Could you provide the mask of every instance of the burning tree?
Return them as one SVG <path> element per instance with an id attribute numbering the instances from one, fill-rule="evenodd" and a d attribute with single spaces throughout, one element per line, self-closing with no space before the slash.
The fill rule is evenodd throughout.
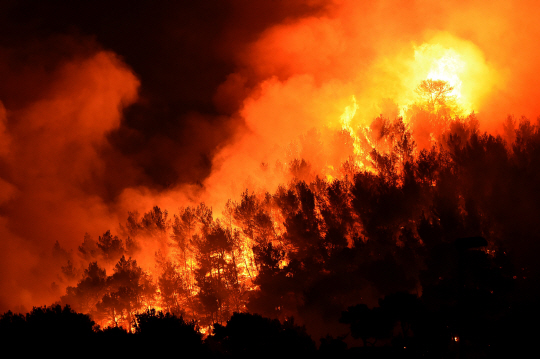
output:
<path id="1" fill-rule="evenodd" d="M 134 315 L 143 308 L 152 306 L 155 302 L 156 287 L 149 275 L 142 270 L 135 260 L 122 256 L 115 266 L 113 275 L 107 278 L 108 291 L 96 306 L 99 311 L 116 325 L 120 321 L 124 321 L 130 332 Z"/>
<path id="2" fill-rule="evenodd" d="M 451 94 L 454 89 L 447 81 L 441 80 L 426 79 L 421 82 L 418 86 L 416 90 L 417 93 L 420 97 L 427 105 L 427 110 L 431 112 L 436 112 L 440 108 L 447 105 L 448 102 L 451 98 Z"/>
<path id="3" fill-rule="evenodd" d="M 380 117 L 362 134 L 372 167 L 353 166 L 340 178 L 318 179 L 308 182 L 295 178 L 272 193 L 244 190 L 238 202 L 229 201 L 220 218 L 216 218 L 211 208 L 203 204 L 181 209 L 167 225 L 163 212 L 154 208 L 149 215 L 136 218 L 130 214 L 132 232 L 124 233 L 145 240 L 145 234 L 155 231 L 160 239 L 157 271 L 151 277 L 134 259 L 121 257 L 110 276 L 95 263 L 96 251 L 110 243 L 123 243 L 108 232 L 96 243 L 85 237 L 81 260 L 91 261 L 77 285 L 69 288 L 62 300 L 106 323 L 130 327 L 136 315 L 149 308 L 187 316 L 208 330 L 212 323 L 226 323 L 235 312 L 253 312 L 284 321 L 291 316 L 302 318 L 312 331 L 337 322 L 348 307 L 350 313 L 342 318 L 342 322 L 349 324 L 354 335 L 369 345 L 374 340 L 414 343 L 415 338 L 430 338 L 428 317 L 413 321 L 400 305 L 412 297 L 393 295 L 398 292 L 422 294 L 420 299 L 435 305 L 440 302 L 451 308 L 459 259 L 452 251 L 456 237 L 489 236 L 489 245 L 484 252 L 470 254 L 475 275 L 466 286 L 470 300 L 481 300 L 490 305 L 495 317 L 504 315 L 504 309 L 491 293 L 507 293 L 513 282 L 528 288 L 536 259 L 529 247 L 537 248 L 537 242 L 526 240 L 539 234 L 534 213 L 539 213 L 536 187 L 540 169 L 537 161 L 540 145 L 538 126 L 524 120 L 514 130 L 514 143 L 506 142 L 503 138 L 480 134 L 474 117 L 453 120 L 439 138 L 439 145 L 422 149 L 416 147 L 416 133 L 403 119 L 388 120 Z M 459 329 L 450 319 L 442 317 L 435 320 L 437 342 Z M 505 252 L 515 255 L 520 266 L 513 266 Z M 388 313 L 394 313 L 382 327 L 375 326 Z M 450 88 L 441 83 L 440 97 Z M 467 303 L 469 309 L 482 307 L 479 303 Z M 118 253 L 97 258 L 105 262 Z M 474 317 L 489 316 L 487 308 Z M 382 308 L 366 310 L 378 304 Z M 423 315 L 430 316 L 426 308 Z"/>

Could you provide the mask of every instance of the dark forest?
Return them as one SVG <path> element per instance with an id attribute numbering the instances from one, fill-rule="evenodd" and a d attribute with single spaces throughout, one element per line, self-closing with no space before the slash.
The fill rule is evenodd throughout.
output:
<path id="1" fill-rule="evenodd" d="M 365 158 L 375 170 L 361 170 L 352 158 L 342 164 L 342 179 L 323 180 L 309 173 L 309 163 L 299 159 L 288 168 L 296 177 L 273 193 L 242 192 L 240 203 L 229 201 L 222 216 L 216 219 L 205 204 L 184 208 L 171 216 L 156 206 L 144 214 L 130 213 L 118 236 L 108 231 L 96 240 L 87 235 L 74 255 L 56 243 L 53 252 L 66 261 L 60 270 L 62 278 L 75 280 L 58 302 L 48 307 L 36 307 L 26 315 L 6 312 L 0 320 L 0 337 L 10 340 L 29 336 L 58 335 L 95 343 L 117 340 L 128 342 L 132 350 L 165 350 L 167 343 L 184 346 L 196 352 L 228 357 L 269 352 L 303 355 L 387 355 L 401 357 L 459 357 L 490 357 L 533 338 L 528 328 L 538 319 L 538 281 L 539 193 L 536 189 L 540 173 L 540 127 L 528 120 L 507 118 L 507 138 L 479 133 L 474 117 L 448 120 L 448 128 L 432 148 L 418 150 L 409 127 L 399 118 L 393 121 L 378 117 L 371 125 L 369 143 L 379 143 Z M 154 271 L 143 270 L 134 258 L 145 240 L 156 242 L 169 253 L 169 257 L 156 250 Z M 88 264 L 83 269 L 73 265 L 83 260 Z M 159 348 L 151 338 L 161 338 Z M 347 138 L 347 131 L 335 134 Z"/>

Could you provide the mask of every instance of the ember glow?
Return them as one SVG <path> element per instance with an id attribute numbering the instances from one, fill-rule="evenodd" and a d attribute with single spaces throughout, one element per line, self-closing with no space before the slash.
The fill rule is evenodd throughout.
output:
<path id="1" fill-rule="evenodd" d="M 99 1 L 97 7 L 115 18 L 108 6 L 118 6 L 123 20 L 107 18 L 98 26 L 93 11 L 75 6 L 28 9 L 17 1 L 5 6 L 2 25 L 16 35 L 0 35 L 0 198 L 0 309 L 27 308 L 59 301 L 91 315 L 103 326 L 118 324 L 130 328 L 135 314 L 149 308 L 178 313 L 199 322 L 202 331 L 211 332 L 211 323 L 228 321 L 233 312 L 257 311 L 282 320 L 292 315 L 319 335 L 333 319 L 332 332 L 339 334 L 338 316 L 348 307 L 365 301 L 371 307 L 391 291 L 424 292 L 424 272 L 432 263 L 412 260 L 425 255 L 433 232 L 448 242 L 455 237 L 493 236 L 487 253 L 497 253 L 506 236 L 528 237 L 521 230 L 532 225 L 537 205 L 524 200 L 521 220 L 504 223 L 506 202 L 490 203 L 498 184 L 478 185 L 468 162 L 481 158 L 462 154 L 466 149 L 497 148 L 501 163 L 524 163 L 519 146 L 534 134 L 534 119 L 540 115 L 538 49 L 531 46 L 540 37 L 539 6 L 530 1 L 527 6 L 502 2 L 413 2 L 333 0 L 321 1 L 262 1 L 256 6 L 247 1 L 232 0 L 211 8 L 201 5 L 137 5 L 135 10 Z M 354 257 L 355 269 L 335 265 L 364 245 L 372 257 Z M 395 282 L 368 273 L 385 273 L 383 258 L 394 258 L 392 273 L 403 275 Z M 327 303 L 319 295 L 325 286 L 333 287 L 335 302 Z M 481 173 L 507 178 L 495 165 Z M 346 277 L 354 273 L 360 279 L 342 284 L 335 273 Z M 449 174 L 463 176 L 463 187 L 454 186 Z M 379 239 L 385 249 L 370 246 Z M 513 255 L 527 255 L 516 248 Z"/>

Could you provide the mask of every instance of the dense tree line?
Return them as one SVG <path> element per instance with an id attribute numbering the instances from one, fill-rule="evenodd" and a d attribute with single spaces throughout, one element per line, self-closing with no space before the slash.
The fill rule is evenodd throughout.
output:
<path id="1" fill-rule="evenodd" d="M 309 165 L 303 159 L 292 163 L 289 169 L 293 179 L 273 193 L 243 192 L 239 202 L 230 201 L 218 217 L 204 204 L 183 208 L 171 217 L 157 206 L 145 214 L 131 213 L 118 236 L 108 231 L 96 240 L 88 236 L 62 269 L 65 278 L 77 278 L 60 301 L 112 331 L 119 326 L 134 336 L 163 330 L 152 325 L 170 325 L 171 333 L 200 330 L 208 335 L 205 350 L 232 356 L 257 350 L 246 344 L 245 337 L 261 348 L 278 351 L 286 347 L 304 353 L 315 351 L 314 341 L 291 320 L 295 318 L 320 340 L 319 353 L 350 350 L 343 340 L 355 340 L 366 356 L 387 349 L 391 353 L 437 356 L 446 352 L 490 353 L 510 346 L 508 338 L 526 337 L 526 331 L 507 329 L 521 327 L 538 316 L 534 305 L 540 298 L 538 254 L 540 233 L 540 191 L 536 190 L 540 179 L 540 126 L 525 119 L 507 119 L 504 137 L 480 133 L 474 116 L 450 119 L 419 112 L 406 125 L 401 118 L 391 121 L 381 117 L 355 134 L 365 156 L 352 156 L 342 166 L 339 178 L 323 179 L 301 169 Z M 154 268 L 142 268 L 135 259 L 144 248 L 155 249 Z M 36 309 L 25 317 L 6 312 L 1 323 L 27 323 L 37 312 L 51 309 Z M 247 327 L 260 327 L 267 343 Z M 338 135 L 355 142 L 346 131 Z M 423 133 L 430 133 L 431 138 L 421 138 Z M 193 337 L 191 344 L 203 342 Z"/>

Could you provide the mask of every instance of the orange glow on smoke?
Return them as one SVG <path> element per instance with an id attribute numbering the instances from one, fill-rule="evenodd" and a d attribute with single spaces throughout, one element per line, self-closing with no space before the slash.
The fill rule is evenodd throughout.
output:
<path id="1" fill-rule="evenodd" d="M 416 86 L 422 81 L 428 79 L 445 81 L 454 89 L 448 94 L 457 103 L 459 110 L 455 115 L 465 116 L 473 111 L 482 112 L 484 98 L 495 85 L 501 81 L 495 71 L 487 65 L 481 51 L 473 44 L 445 33 L 440 33 L 430 41 L 414 47 L 414 59 L 410 64 L 410 76 L 405 76 L 404 80 L 410 84 L 409 88 Z M 405 108 L 415 100 L 405 95 L 402 104 Z M 402 108 L 402 115 L 405 113 Z"/>

